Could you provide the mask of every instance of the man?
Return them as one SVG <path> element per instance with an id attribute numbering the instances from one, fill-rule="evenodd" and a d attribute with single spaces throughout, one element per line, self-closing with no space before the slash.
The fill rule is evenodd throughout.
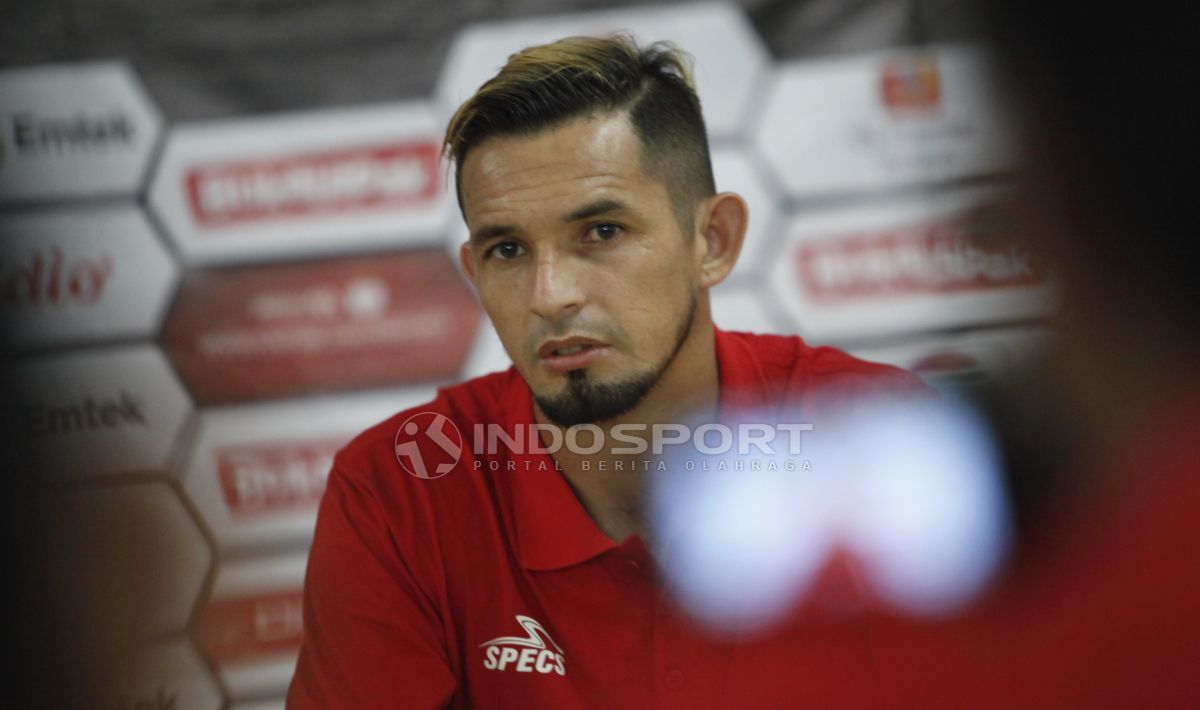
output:
<path id="1" fill-rule="evenodd" d="M 736 265 L 749 213 L 741 196 L 715 192 L 700 106 L 683 59 L 667 46 L 640 49 L 625 39 L 572 38 L 519 52 L 455 114 L 444 147 L 457 168 L 455 185 L 470 234 L 460 259 L 511 358 L 514 368 L 441 390 L 435 401 L 397 415 L 359 436 L 337 456 L 321 507 L 306 581 L 305 642 L 289 696 L 289 707 L 622 707 L 711 705 L 719 701 L 730 649 L 699 634 L 672 605 L 656 579 L 656 547 L 644 523 L 643 486 L 661 462 L 627 445 L 629 431 L 649 431 L 654 425 L 734 420 L 739 413 L 801 402 L 822 384 L 853 391 L 920 386 L 906 373 L 787 337 L 721 332 L 712 323 L 709 293 Z M 842 675 L 867 668 L 865 648 L 841 649 Z M 819 663 L 789 669 L 824 681 Z M 535 446 L 566 441 L 549 453 L 529 450 L 529 431 Z"/>

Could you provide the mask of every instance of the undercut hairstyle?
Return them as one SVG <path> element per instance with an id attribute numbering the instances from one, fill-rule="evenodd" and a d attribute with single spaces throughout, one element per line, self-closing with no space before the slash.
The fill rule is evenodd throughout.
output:
<path id="1" fill-rule="evenodd" d="M 606 38 L 570 37 L 552 43 L 530 47 L 510 56 L 506 65 L 459 108 L 448 124 L 442 151 L 456 166 L 455 189 L 462 210 L 461 168 L 470 150 L 491 138 L 503 136 L 530 136 L 580 118 L 624 112 L 640 142 L 639 160 L 644 173 L 664 185 L 672 203 L 673 210 L 685 235 L 692 234 L 695 206 L 715 193 L 706 129 L 690 71 L 690 61 L 681 50 L 663 41 L 640 49 L 631 38 L 615 35 Z"/>

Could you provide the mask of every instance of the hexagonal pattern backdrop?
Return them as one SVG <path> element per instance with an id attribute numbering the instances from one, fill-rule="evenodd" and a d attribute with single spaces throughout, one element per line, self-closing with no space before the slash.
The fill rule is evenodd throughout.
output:
<path id="1" fill-rule="evenodd" d="M 749 235 L 737 269 L 712 295 L 715 320 L 727 329 L 794 333 L 912 369 L 934 382 L 956 386 L 1001 379 L 1055 336 L 1047 321 L 1055 309 L 1052 275 L 1013 233 L 1003 207 L 1010 138 L 979 54 L 969 46 L 929 46 L 776 61 L 738 5 L 703 3 L 506 20 L 469 26 L 452 41 L 430 96 L 420 100 L 167 125 L 129 64 L 105 60 L 0 71 L 0 320 L 18 388 L 3 407 L 15 422 L 31 468 L 54 487 L 59 512 L 75 520 L 61 568 L 63 590 L 121 602 L 100 607 L 142 640 L 120 683 L 88 685 L 88 707 L 279 708 L 303 630 L 299 610 L 306 551 L 331 458 L 358 430 L 432 397 L 437 386 L 510 366 L 509 360 L 455 263 L 464 232 L 439 155 L 440 131 L 450 113 L 517 48 L 566 35 L 627 31 L 644 41 L 669 39 L 691 52 L 710 131 L 717 188 L 742 193 L 752 208 Z"/>

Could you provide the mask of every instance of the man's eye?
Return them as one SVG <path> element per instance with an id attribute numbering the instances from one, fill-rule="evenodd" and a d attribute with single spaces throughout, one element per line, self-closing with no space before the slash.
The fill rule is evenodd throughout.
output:
<path id="1" fill-rule="evenodd" d="M 593 225 L 589 231 L 589 235 L 596 241 L 607 241 L 619 235 L 623 231 L 622 227 L 615 224 L 605 223 Z"/>
<path id="2" fill-rule="evenodd" d="M 503 260 L 509 260 L 514 259 L 523 254 L 524 250 L 522 246 L 515 242 L 508 241 L 501 242 L 489 248 L 485 253 L 485 257 Z"/>

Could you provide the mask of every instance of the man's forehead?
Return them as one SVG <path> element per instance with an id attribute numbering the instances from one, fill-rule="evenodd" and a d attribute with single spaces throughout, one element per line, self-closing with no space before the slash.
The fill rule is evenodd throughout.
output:
<path id="1" fill-rule="evenodd" d="M 577 190 L 640 190 L 649 179 L 645 174 L 640 159 L 639 140 L 623 116 L 608 117 L 580 119 L 530 135 L 494 137 L 473 149 L 464 160 L 461 184 L 465 212 L 471 213 L 473 207 L 502 208 L 505 203 L 521 202 L 527 199 L 568 198 Z"/>

